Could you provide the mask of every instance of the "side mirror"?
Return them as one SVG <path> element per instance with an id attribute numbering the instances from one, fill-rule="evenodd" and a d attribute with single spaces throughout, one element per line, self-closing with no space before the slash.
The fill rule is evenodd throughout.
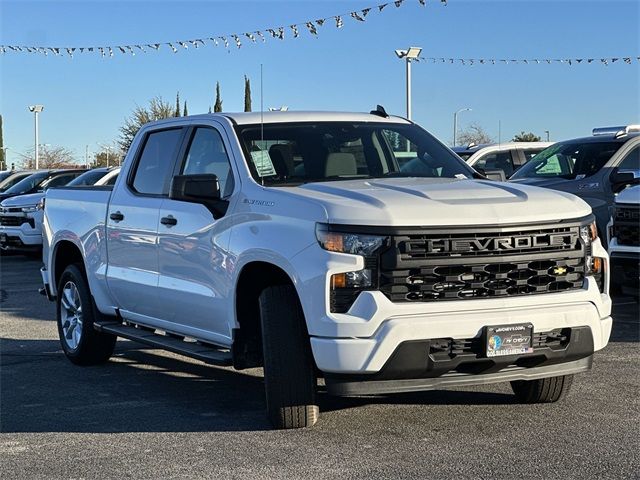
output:
<path id="1" fill-rule="evenodd" d="M 612 184 L 615 185 L 628 184 L 632 183 L 637 182 L 640 176 L 640 171 L 628 170 L 616 170 L 611 174 L 610 179 Z"/>
<path id="2" fill-rule="evenodd" d="M 221 200 L 218 178 L 213 174 L 198 174 L 196 175 L 178 175 L 173 178 L 170 191 L 169 198 L 189 202 L 207 204 Z"/>

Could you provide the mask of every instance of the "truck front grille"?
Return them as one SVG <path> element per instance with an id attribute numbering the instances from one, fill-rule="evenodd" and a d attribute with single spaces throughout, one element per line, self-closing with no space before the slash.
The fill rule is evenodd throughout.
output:
<path id="1" fill-rule="evenodd" d="M 615 210 L 613 225 L 613 236 L 616 238 L 619 245 L 640 246 L 640 208 L 635 207 L 617 207 Z"/>
<path id="2" fill-rule="evenodd" d="M 21 216 L 0 215 L 0 226 L 11 226 L 16 227 L 21 225 L 25 223 L 31 223 L 27 217 Z"/>
<path id="3" fill-rule="evenodd" d="M 439 264 L 407 269 L 381 271 L 380 290 L 393 302 L 415 301 L 458 300 L 491 297 L 497 297 L 565 291 L 582 287 L 585 274 L 585 258 L 554 258 L 542 260 L 445 265 Z"/>

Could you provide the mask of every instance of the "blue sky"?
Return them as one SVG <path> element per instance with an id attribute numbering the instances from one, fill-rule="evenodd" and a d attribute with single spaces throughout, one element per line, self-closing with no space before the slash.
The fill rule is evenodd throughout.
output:
<path id="1" fill-rule="evenodd" d="M 18 159 L 15 151 L 26 151 L 33 143 L 33 116 L 26 107 L 37 102 L 46 105 L 40 121 L 40 142 L 70 148 L 82 162 L 86 144 L 92 153 L 99 149 L 97 142 L 108 143 L 117 139 L 119 127 L 137 104 L 144 105 L 157 94 L 174 103 L 176 91 L 188 102 L 189 114 L 205 113 L 213 103 L 215 82 L 220 81 L 225 111 L 243 109 L 243 75 L 251 79 L 255 111 L 259 109 L 260 63 L 264 65 L 264 107 L 287 105 L 294 110 L 340 110 L 367 111 L 381 103 L 391 113 L 405 115 L 404 65 L 392 51 L 414 45 L 423 47 L 425 57 L 502 58 L 571 58 L 633 56 L 632 66 L 620 61 L 606 68 L 598 63 L 568 66 L 563 64 L 472 66 L 420 63 L 413 65 L 413 119 L 448 143 L 452 137 L 453 111 L 467 106 L 474 109 L 459 116 L 460 127 L 476 121 L 497 139 L 499 122 L 503 141 L 523 130 L 542 134 L 549 129 L 554 140 L 590 134 L 592 127 L 640 122 L 640 35 L 640 2 L 636 0 L 513 1 L 450 0 L 447 6 L 431 0 L 422 8 L 417 0 L 406 0 L 400 9 L 390 5 L 381 13 L 372 11 L 362 23 L 346 17 L 340 30 L 328 22 L 314 39 L 303 27 L 300 38 L 271 39 L 255 45 L 245 38 L 241 49 L 210 46 L 173 53 L 164 46 L 159 52 L 101 58 L 98 54 L 65 56 L 8 53 L 0 57 L 0 111 L 4 120 L 4 139 L 9 163 Z M 0 1 L 0 44 L 14 45 L 88 46 L 164 42 L 221 35 L 288 25 L 369 7 L 383 1 L 127 1 Z"/>

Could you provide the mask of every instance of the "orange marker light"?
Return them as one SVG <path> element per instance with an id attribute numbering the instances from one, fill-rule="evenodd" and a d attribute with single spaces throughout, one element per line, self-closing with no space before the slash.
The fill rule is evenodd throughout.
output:
<path id="1" fill-rule="evenodd" d="M 333 289 L 342 288 L 346 288 L 347 282 L 345 273 L 342 273 L 338 274 L 332 275 L 331 280 L 331 288 Z"/>
<path id="2" fill-rule="evenodd" d="M 592 261 L 592 269 L 593 273 L 600 273 L 602 269 L 603 263 L 602 258 L 600 257 L 594 257 Z"/>
<path id="3" fill-rule="evenodd" d="M 338 233 L 327 232 L 323 241 L 323 245 L 326 250 L 337 252 L 343 252 L 344 250 L 343 239 L 343 235 Z"/>

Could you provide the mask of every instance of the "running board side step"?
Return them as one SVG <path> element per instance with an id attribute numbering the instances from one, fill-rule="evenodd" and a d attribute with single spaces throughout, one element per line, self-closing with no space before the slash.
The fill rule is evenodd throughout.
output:
<path id="1" fill-rule="evenodd" d="M 100 323 L 96 322 L 93 327 L 98 331 L 112 334 L 124 338 L 161 349 L 166 350 L 202 361 L 206 363 L 221 366 L 228 366 L 232 365 L 232 353 L 228 350 L 224 350 L 213 345 L 204 344 L 194 341 L 185 341 L 179 338 L 173 336 L 157 334 L 152 331 L 131 326 L 117 322 L 108 322 Z"/>

